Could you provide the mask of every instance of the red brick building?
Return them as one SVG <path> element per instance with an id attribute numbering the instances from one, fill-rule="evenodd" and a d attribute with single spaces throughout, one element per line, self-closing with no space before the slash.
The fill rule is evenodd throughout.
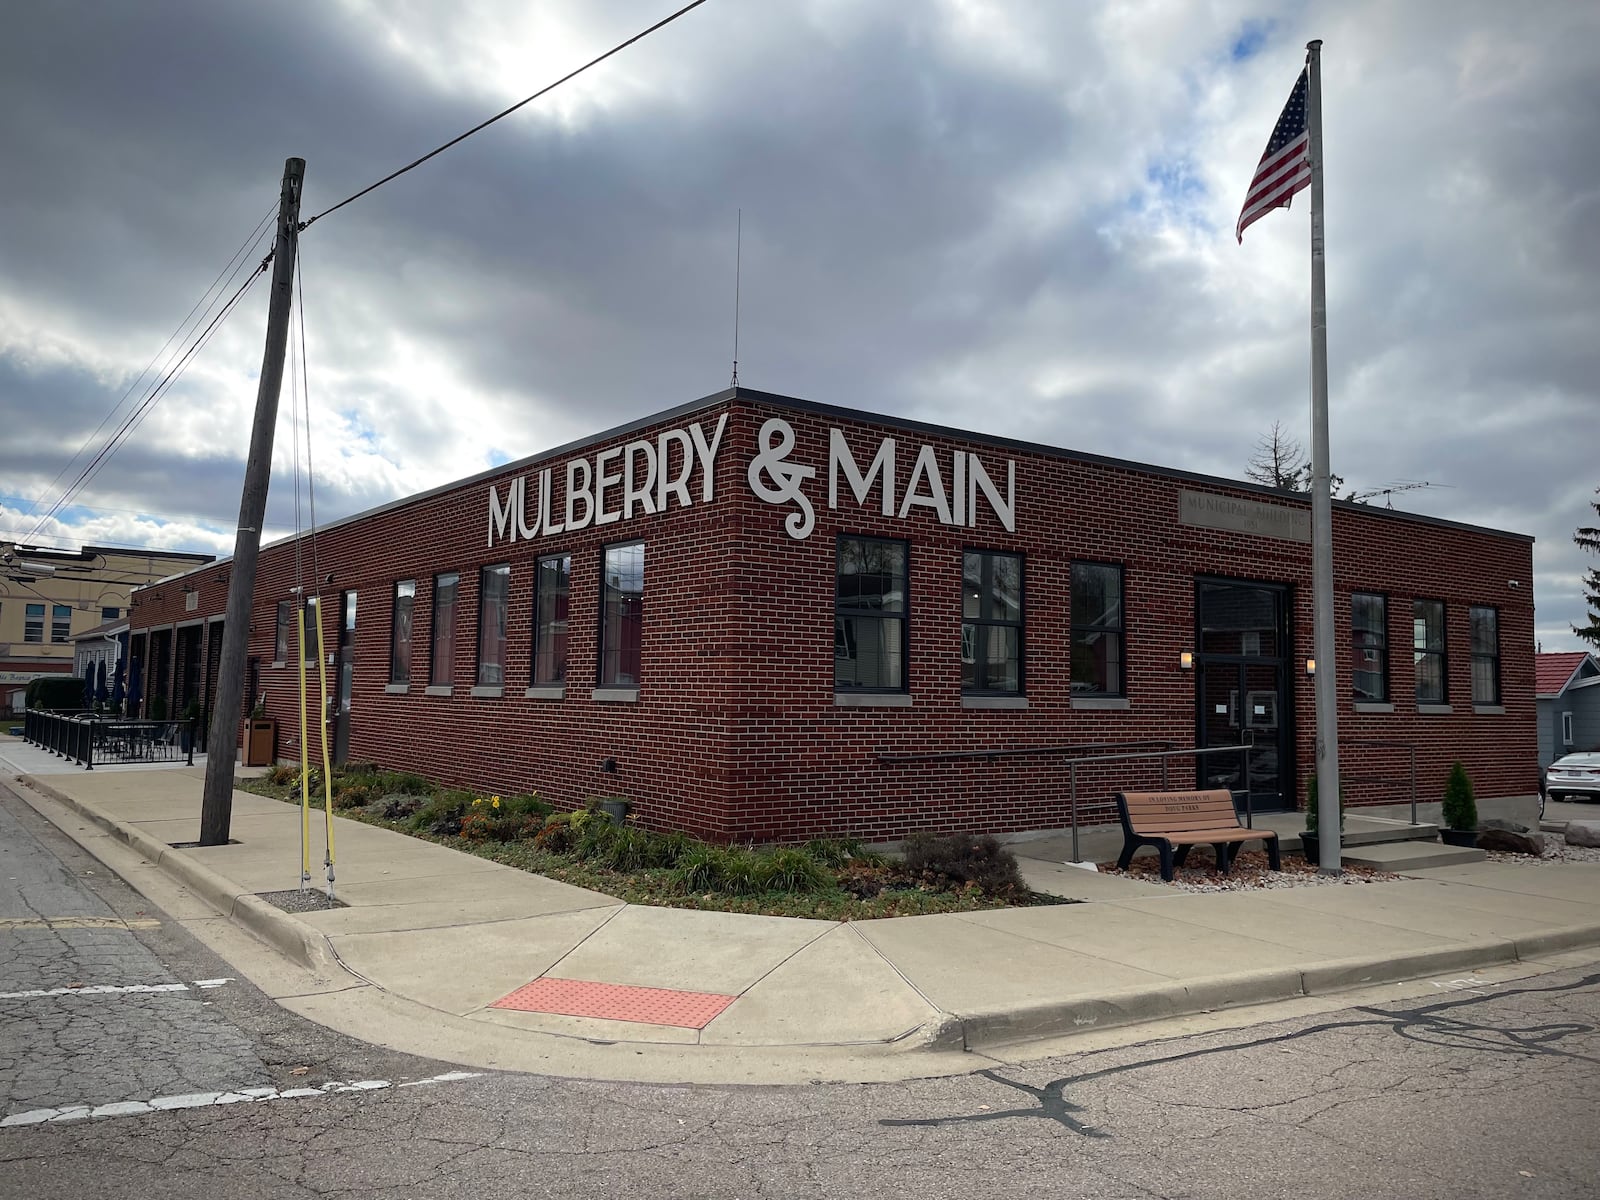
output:
<path id="1" fill-rule="evenodd" d="M 823 834 L 893 839 L 915 829 L 1027 830 L 1068 826 L 1072 761 L 1082 817 L 1103 820 L 1115 788 L 1159 781 L 1229 786 L 1259 809 L 1296 807 L 1314 752 L 1309 499 L 1228 480 L 903 421 L 738 388 L 330 525 L 296 549 L 291 539 L 261 551 L 245 690 L 279 720 L 278 757 L 299 758 L 293 589 L 320 593 L 335 755 L 419 771 L 446 783 L 502 792 L 536 790 L 567 806 L 593 795 L 626 794 L 642 822 L 722 839 L 793 840 Z M 1404 801 L 1413 754 L 1420 800 L 1437 799 L 1452 760 L 1464 761 L 1482 797 L 1537 791 L 1531 537 L 1341 502 L 1334 507 L 1342 774 L 1350 804 Z M 131 651 L 170 711 L 213 686 L 229 565 L 222 561 L 137 592 Z M 1092 754 L 1235 745 L 1252 742 L 1246 781 L 1241 752 L 1082 764 Z"/>

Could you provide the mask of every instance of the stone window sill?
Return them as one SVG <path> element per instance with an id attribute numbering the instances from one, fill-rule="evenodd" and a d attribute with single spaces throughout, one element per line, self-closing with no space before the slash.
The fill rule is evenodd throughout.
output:
<path id="1" fill-rule="evenodd" d="M 503 685 L 475 685 L 470 690 L 470 696 L 477 698 L 501 698 L 504 692 Z"/>
<path id="2" fill-rule="evenodd" d="M 1024 696 L 990 695 L 963 695 L 962 700 L 963 709 L 988 710 L 1025 710 L 1029 708 L 1028 698 Z"/>
<path id="3" fill-rule="evenodd" d="M 1506 710 L 1503 705 L 1474 705 L 1474 713 L 1478 715 L 1505 715 Z"/>
<path id="4" fill-rule="evenodd" d="M 1354 703 L 1354 712 L 1358 714 L 1390 714 L 1394 712 L 1394 704 L 1390 702 L 1363 702 L 1359 701 Z"/>
<path id="5" fill-rule="evenodd" d="M 1131 701 L 1125 697 L 1073 697 L 1071 701 L 1071 707 L 1076 710 L 1131 710 Z"/>
<path id="6" fill-rule="evenodd" d="M 639 688 L 594 688 L 591 698 L 596 702 L 605 703 L 637 703 L 639 698 Z"/>
<path id="7" fill-rule="evenodd" d="M 410 690 L 410 684 L 400 684 L 390 683 L 385 686 L 385 692 L 388 694 L 408 694 Z"/>
<path id="8" fill-rule="evenodd" d="M 912 707 L 914 699 L 907 693 L 858 693 L 836 692 L 834 699 L 835 706 L 844 707 Z"/>
<path id="9" fill-rule="evenodd" d="M 1423 704 L 1419 703 L 1416 710 L 1419 715 L 1449 715 L 1453 713 L 1453 707 L 1449 704 Z"/>
<path id="10" fill-rule="evenodd" d="M 453 695 L 453 687 L 450 685 L 430 685 L 424 689 L 425 696 L 440 696 L 447 697 Z"/>
<path id="11" fill-rule="evenodd" d="M 553 685 L 537 685 L 528 687 L 524 693 L 525 698 L 548 700 L 563 700 L 565 696 L 565 687 L 561 684 Z"/>

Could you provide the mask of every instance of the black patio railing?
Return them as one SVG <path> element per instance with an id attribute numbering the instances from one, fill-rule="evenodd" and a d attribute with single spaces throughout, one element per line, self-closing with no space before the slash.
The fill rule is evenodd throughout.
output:
<path id="1" fill-rule="evenodd" d="M 27 710 L 24 719 L 24 741 L 76 762 L 89 771 L 97 764 L 179 762 L 192 766 L 196 722 L 192 720 L 134 720 L 82 712 Z"/>

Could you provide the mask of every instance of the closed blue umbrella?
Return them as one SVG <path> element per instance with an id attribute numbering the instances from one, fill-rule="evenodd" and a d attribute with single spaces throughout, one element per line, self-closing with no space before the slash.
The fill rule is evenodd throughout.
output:
<path id="1" fill-rule="evenodd" d="M 85 674 L 83 693 L 83 708 L 88 709 L 93 708 L 95 693 L 95 671 L 94 666 L 91 662 Z"/>
<path id="2" fill-rule="evenodd" d="M 126 696 L 124 672 L 124 662 L 119 661 L 118 665 L 113 675 L 111 702 L 119 714 Z"/>
<path id="3" fill-rule="evenodd" d="M 96 674 L 95 691 L 96 701 L 100 704 L 105 704 L 109 698 L 109 692 L 107 684 L 107 664 L 103 658 L 98 663 Z"/>
<path id="4" fill-rule="evenodd" d="M 130 715 L 137 713 L 137 707 L 141 699 L 142 677 L 142 661 L 136 658 L 130 660 L 129 669 L 129 678 L 127 688 L 127 697 Z"/>

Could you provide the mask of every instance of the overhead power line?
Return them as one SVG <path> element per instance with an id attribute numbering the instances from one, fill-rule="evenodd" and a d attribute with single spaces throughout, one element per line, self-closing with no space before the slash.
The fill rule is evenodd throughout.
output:
<path id="1" fill-rule="evenodd" d="M 269 209 L 201 296 L 147 364 L 129 384 L 122 395 L 45 488 L 36 498 L 15 497 L 28 505 L 25 518 L 36 512 L 39 504 L 54 490 L 61 480 L 122 408 L 132 394 L 176 340 L 181 344 L 192 321 L 203 306 L 214 302 L 211 298 L 226 278 L 230 281 L 248 259 L 251 247 L 260 241 L 264 229 L 275 213 L 275 207 Z"/>
<path id="2" fill-rule="evenodd" d="M 269 265 L 271 254 L 251 273 L 198 335 L 193 338 L 181 356 L 146 394 L 117 430 L 79 475 L 72 485 L 65 489 L 38 521 L 26 540 L 32 540 L 50 519 L 76 496 L 109 458 L 127 439 L 186 368 L 195 355 L 206 345 L 217 328 L 234 309 L 244 294 Z"/>
<path id="3" fill-rule="evenodd" d="M 347 205 L 431 159 L 581 74 L 683 16 L 703 4 L 706 0 L 693 0 L 680 9 L 531 95 L 403 167 L 301 223 L 298 228 L 303 231 L 318 220 Z"/>

